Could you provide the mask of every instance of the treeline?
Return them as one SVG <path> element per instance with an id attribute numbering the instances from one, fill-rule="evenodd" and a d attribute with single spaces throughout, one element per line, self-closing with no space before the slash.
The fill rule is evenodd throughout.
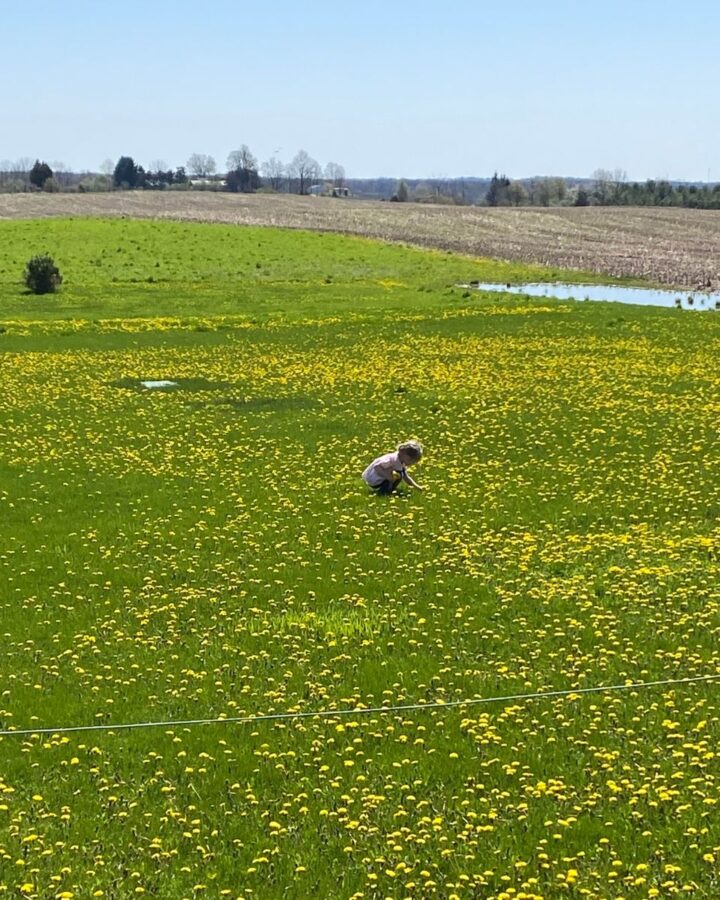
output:
<path id="1" fill-rule="evenodd" d="M 278 193 L 321 194 L 405 202 L 502 207 L 607 206 L 654 206 L 720 209 L 720 184 L 676 183 L 665 179 L 629 182 L 623 170 L 598 170 L 588 179 L 545 177 L 513 180 L 496 172 L 491 178 L 369 179 L 347 179 L 342 165 L 329 161 L 324 167 L 302 149 L 287 164 L 275 156 L 260 163 L 245 144 L 227 156 L 225 172 L 219 173 L 213 156 L 196 153 L 191 155 L 185 165 L 173 169 L 158 159 L 145 168 L 130 156 L 122 156 L 115 162 L 107 159 L 96 173 L 73 173 L 62 163 L 24 158 L 16 162 L 0 161 L 0 192 L 37 191 L 53 192 L 60 191 L 91 192 L 117 190 L 203 190 L 251 193 L 261 191 Z"/>
<path id="2" fill-rule="evenodd" d="M 476 177 L 452 178 L 433 178 L 421 179 L 380 177 L 381 178 L 349 178 L 344 182 L 354 195 L 372 199 L 406 202 L 433 203 L 456 205 L 483 205 L 491 179 Z"/>
<path id="3" fill-rule="evenodd" d="M 65 171 L 60 175 L 57 164 L 23 158 L 14 163 L 7 160 L 0 161 L 0 191 L 8 192 L 69 190 L 80 192 L 119 190 L 185 190 L 194 189 L 239 192 L 271 191 L 303 194 L 345 192 L 345 171 L 342 165 L 332 161 L 323 166 L 304 150 L 298 151 L 290 162 L 285 163 L 276 156 L 260 163 L 245 144 L 228 154 L 225 172 L 219 173 L 213 156 L 194 152 L 184 165 L 173 169 L 160 160 L 145 167 L 130 156 L 122 156 L 115 162 L 107 160 L 100 166 L 100 172 L 75 174 Z"/>
<path id="4" fill-rule="evenodd" d="M 122 156 L 118 161 L 113 170 L 112 187 L 119 189 L 148 189 L 155 190 L 164 189 L 171 186 L 185 186 L 189 180 L 184 167 L 179 167 L 175 170 L 159 168 L 155 170 L 150 169 L 146 171 L 142 165 L 136 164 L 133 158 L 128 156 Z M 82 183 L 79 190 L 83 190 Z"/>
<path id="5" fill-rule="evenodd" d="M 593 181 L 589 190 L 579 191 L 576 205 L 629 206 L 653 206 L 710 209 L 720 209 L 720 184 L 698 184 L 676 183 L 663 179 L 641 182 L 629 182 L 622 172 L 610 173 L 599 169 L 594 175 Z"/>
<path id="6" fill-rule="evenodd" d="M 667 180 L 648 180 L 644 182 L 628 182 L 624 172 L 617 170 L 613 173 L 605 170 L 597 170 L 591 179 L 536 178 L 517 181 L 510 180 L 507 176 L 495 173 L 490 181 L 485 198 L 485 206 L 655 206 L 713 209 L 720 209 L 720 184 L 698 184 L 674 183 Z"/>
<path id="7" fill-rule="evenodd" d="M 0 160 L 0 192 L 9 193 L 43 189 L 49 192 L 55 192 L 63 190 L 73 190 L 84 175 L 73 173 L 63 162 L 54 162 L 50 164 L 28 158 L 22 158 L 16 161 Z"/>
<path id="8" fill-rule="evenodd" d="M 185 166 L 172 170 L 157 166 L 147 171 L 130 157 L 122 156 L 113 169 L 112 186 L 116 189 L 162 189 L 169 188 L 217 190 L 250 193 L 262 190 L 308 194 L 315 188 L 326 189 L 343 188 L 345 180 L 345 168 L 334 162 L 328 162 L 324 168 L 305 151 L 301 149 L 287 165 L 275 156 L 260 164 L 246 144 L 228 154 L 225 173 L 219 174 L 215 160 L 211 155 L 195 153 L 190 156 Z"/>

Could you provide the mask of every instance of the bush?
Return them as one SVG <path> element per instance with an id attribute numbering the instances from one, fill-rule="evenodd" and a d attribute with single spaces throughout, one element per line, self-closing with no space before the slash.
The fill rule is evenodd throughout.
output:
<path id="1" fill-rule="evenodd" d="M 62 282 L 62 277 L 52 258 L 47 254 L 33 256 L 28 262 L 24 274 L 24 283 L 32 293 L 39 294 L 53 293 Z"/>
<path id="2" fill-rule="evenodd" d="M 4 182 L 2 189 L 2 193 L 22 193 L 28 191 L 27 185 L 21 179 L 15 178 L 11 178 Z"/>

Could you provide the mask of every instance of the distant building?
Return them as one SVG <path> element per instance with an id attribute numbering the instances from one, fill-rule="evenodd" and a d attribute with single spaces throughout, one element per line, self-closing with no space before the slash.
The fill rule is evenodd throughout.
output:
<path id="1" fill-rule="evenodd" d="M 308 194 L 312 196 L 342 197 L 346 198 L 352 196 L 349 187 L 340 187 L 327 183 L 323 184 L 312 184 L 308 190 Z"/>

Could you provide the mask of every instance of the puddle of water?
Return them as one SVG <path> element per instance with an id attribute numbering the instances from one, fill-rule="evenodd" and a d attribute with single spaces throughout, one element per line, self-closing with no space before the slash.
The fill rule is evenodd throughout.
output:
<path id="1" fill-rule="evenodd" d="M 213 381 L 201 377 L 191 378 L 181 378 L 177 380 L 163 379 L 139 379 L 127 377 L 110 383 L 114 387 L 137 391 L 143 391 L 147 390 L 197 392 L 220 391 L 227 390 L 230 386 L 227 382 Z"/>
<path id="2" fill-rule="evenodd" d="M 610 285 L 571 284 L 567 283 L 547 283 L 509 284 L 471 282 L 463 287 L 479 290 L 553 298 L 561 300 L 573 299 L 579 301 L 606 301 L 630 304 L 656 306 L 700 310 L 720 310 L 720 293 L 696 293 L 684 291 L 661 290 Z"/>
<path id="3" fill-rule="evenodd" d="M 165 380 L 148 380 L 144 381 L 140 381 L 140 385 L 147 389 L 158 389 L 174 387 L 178 387 L 178 383 L 173 381 Z"/>

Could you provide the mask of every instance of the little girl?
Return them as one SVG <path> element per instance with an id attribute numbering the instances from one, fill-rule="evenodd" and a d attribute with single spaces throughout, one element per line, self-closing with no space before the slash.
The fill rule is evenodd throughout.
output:
<path id="1" fill-rule="evenodd" d="M 395 452 L 386 453 L 373 461 L 362 474 L 363 480 L 374 490 L 379 494 L 391 494 L 402 481 L 422 491 L 422 487 L 414 481 L 407 472 L 407 467 L 417 463 L 423 455 L 423 447 L 417 440 L 409 440 L 400 444 Z"/>

